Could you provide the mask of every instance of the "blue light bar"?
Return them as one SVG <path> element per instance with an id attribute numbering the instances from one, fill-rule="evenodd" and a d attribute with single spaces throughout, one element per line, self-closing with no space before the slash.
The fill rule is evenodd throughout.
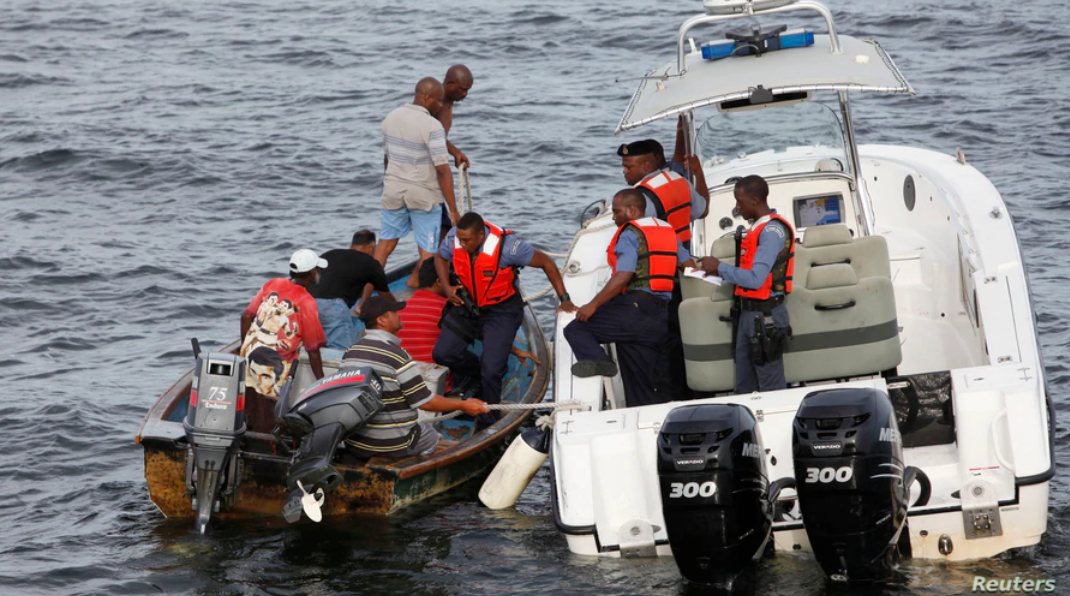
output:
<path id="1" fill-rule="evenodd" d="M 812 30 L 808 29 L 796 29 L 783 32 L 779 35 L 780 49 L 796 48 L 801 47 L 808 47 L 814 45 L 814 34 Z"/>
<path id="2" fill-rule="evenodd" d="M 701 45 L 701 52 L 704 60 L 716 60 L 734 56 L 748 56 L 757 53 L 764 53 L 786 49 L 814 46 L 814 34 L 812 30 L 799 28 L 787 31 L 758 40 L 750 41 L 735 39 L 730 39 L 708 42 Z M 759 48 L 754 47 L 757 43 Z"/>
<path id="3" fill-rule="evenodd" d="M 721 40 L 708 42 L 701 45 L 701 50 L 703 59 L 708 60 L 715 60 L 725 58 L 731 56 L 736 46 L 736 42 L 732 40 Z"/>

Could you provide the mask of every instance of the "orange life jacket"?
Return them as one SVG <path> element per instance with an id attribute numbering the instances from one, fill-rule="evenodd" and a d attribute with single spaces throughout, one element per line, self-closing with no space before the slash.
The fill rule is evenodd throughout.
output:
<path id="1" fill-rule="evenodd" d="M 656 199 L 654 203 L 657 218 L 667 222 L 672 226 L 681 242 L 686 244 L 691 238 L 691 232 L 690 228 L 692 212 L 691 205 L 691 188 L 687 179 L 672 171 L 662 171 L 640 182 L 637 186 L 649 190 Z M 644 193 L 650 199 L 650 193 Z"/>
<path id="2" fill-rule="evenodd" d="M 669 223 L 653 218 L 643 218 L 628 222 L 619 227 L 608 248 L 607 259 L 615 275 L 617 262 L 615 247 L 622 232 L 630 228 L 634 230 L 640 243 L 635 273 L 624 291 L 640 288 L 648 288 L 655 292 L 673 292 L 678 261 L 677 236 Z"/>
<path id="3" fill-rule="evenodd" d="M 757 251 L 760 234 L 769 221 L 778 220 L 787 232 L 784 249 L 780 251 L 769 274 L 763 284 L 758 289 L 747 289 L 737 284 L 735 288 L 735 296 L 756 300 L 764 300 L 769 299 L 773 290 L 787 294 L 792 291 L 792 285 L 794 265 L 795 235 L 794 229 L 786 219 L 772 212 L 769 216 L 759 219 L 742 240 L 741 248 L 740 269 L 752 269 Z"/>
<path id="4" fill-rule="evenodd" d="M 460 241 L 454 237 L 453 265 L 458 278 L 473 298 L 479 307 L 489 306 L 503 302 L 516 294 L 516 270 L 512 267 L 500 267 L 502 248 L 505 238 L 513 232 L 507 230 L 503 230 L 488 222 L 484 222 L 489 231 L 479 252 L 476 253 L 474 262 L 469 253 L 461 247 Z"/>

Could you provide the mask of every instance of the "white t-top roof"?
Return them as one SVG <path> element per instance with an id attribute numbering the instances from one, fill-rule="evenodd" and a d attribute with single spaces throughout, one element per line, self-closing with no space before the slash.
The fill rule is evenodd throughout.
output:
<path id="1" fill-rule="evenodd" d="M 858 39 L 843 35 L 838 36 L 842 54 L 832 54 L 828 35 L 815 35 L 814 46 L 773 51 L 760 56 L 736 56 L 712 61 L 704 60 L 699 52 L 686 55 L 686 72 L 682 77 L 646 78 L 640 83 L 616 132 L 629 130 L 654 121 L 720 102 L 748 98 L 755 87 L 762 86 L 775 94 L 811 91 L 864 91 L 886 93 L 915 93 L 891 59 L 875 41 Z M 650 72 L 647 77 L 656 77 L 676 72 L 676 61 Z"/>

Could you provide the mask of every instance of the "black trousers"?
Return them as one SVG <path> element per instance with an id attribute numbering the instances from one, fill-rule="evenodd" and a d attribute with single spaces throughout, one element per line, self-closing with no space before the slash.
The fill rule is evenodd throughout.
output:
<path id="1" fill-rule="evenodd" d="M 503 378 L 508 366 L 508 361 L 516 334 L 523 321 L 524 311 L 524 302 L 519 296 L 499 304 L 485 308 L 479 317 L 464 317 L 458 309 L 452 309 L 443 322 L 442 331 L 433 350 L 432 356 L 435 362 L 450 369 L 456 373 L 472 377 L 481 377 L 483 386 L 482 400 L 489 404 L 500 404 Z M 482 331 L 483 352 L 481 357 L 468 349 L 470 338 L 462 336 L 456 330 L 470 331 L 474 337 Z M 492 423 L 499 418 L 498 411 L 480 415 L 482 423 Z"/>
<path id="2" fill-rule="evenodd" d="M 654 386 L 655 371 L 660 346 L 664 342 L 668 326 L 666 305 L 656 304 L 640 297 L 626 294 L 616 297 L 597 309 L 595 313 L 587 322 L 573 321 L 564 329 L 564 336 L 569 343 L 577 360 L 610 360 L 600 343 L 615 343 L 625 392 L 626 402 L 628 407 L 670 402 L 669 396 L 656 392 Z"/>

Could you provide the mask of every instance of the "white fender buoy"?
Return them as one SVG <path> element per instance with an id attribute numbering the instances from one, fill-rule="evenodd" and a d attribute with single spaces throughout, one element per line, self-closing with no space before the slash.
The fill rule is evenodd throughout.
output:
<path id="1" fill-rule="evenodd" d="M 479 495 L 480 501 L 489 508 L 493 510 L 503 509 L 514 505 L 548 456 L 551 433 L 549 429 L 532 428 L 525 431 L 512 443 L 482 486 Z"/>

